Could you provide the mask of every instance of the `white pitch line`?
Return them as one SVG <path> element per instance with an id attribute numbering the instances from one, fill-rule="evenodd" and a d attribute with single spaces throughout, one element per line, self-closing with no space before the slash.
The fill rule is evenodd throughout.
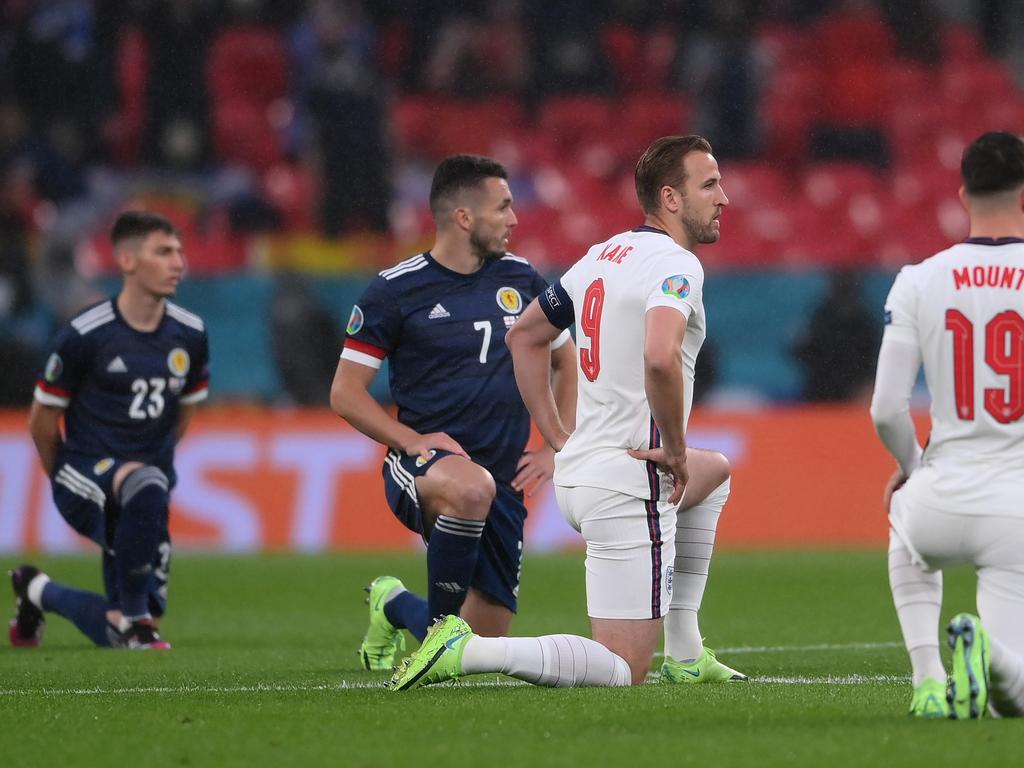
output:
<path id="1" fill-rule="evenodd" d="M 331 691 L 383 689 L 383 683 L 363 681 L 355 682 L 343 681 L 335 684 L 311 684 L 307 685 L 263 684 L 244 686 L 204 686 L 198 685 L 102 688 L 98 687 L 57 689 L 50 688 L 36 689 L 0 689 L 0 697 L 30 697 L 53 698 L 89 696 L 113 696 L 159 694 L 167 695 L 259 693 L 301 693 Z M 859 685 L 869 683 L 906 683 L 911 679 L 907 676 L 889 675 L 864 675 L 854 674 L 843 676 L 769 676 L 752 678 L 750 682 L 756 684 L 805 685 Z M 516 680 L 461 681 L 459 687 L 486 688 L 519 687 L 529 684 Z M 657 681 L 659 676 L 654 673 L 647 678 L 652 682 Z"/>
<path id="2" fill-rule="evenodd" d="M 217 694 L 310 692 L 355 689 L 382 689 L 382 682 L 359 681 L 355 682 L 342 681 L 334 684 L 262 684 L 231 686 L 212 686 L 194 685 L 103 688 L 98 687 L 82 688 L 0 689 L 0 697 L 30 696 L 53 697 L 114 695 L 173 694 Z M 792 653 L 826 651 L 871 650 L 902 647 L 900 642 L 860 642 L 841 644 L 819 644 L 776 646 L 746 646 L 721 648 L 718 652 L 723 654 Z M 910 678 L 903 676 L 879 675 L 872 676 L 850 675 L 840 676 L 806 677 L 800 676 L 758 677 L 751 682 L 793 685 L 854 685 L 872 682 L 905 682 Z M 486 681 L 466 681 L 461 684 L 473 687 L 502 687 L 527 685 L 519 681 L 497 679 Z M 658 679 L 656 673 L 648 679 Z"/>
<path id="3" fill-rule="evenodd" d="M 819 644 L 780 646 L 744 646 L 718 649 L 717 653 L 743 654 L 762 653 L 780 653 L 843 650 L 872 650 L 903 647 L 903 643 L 896 641 L 888 641 L 886 642 L 865 642 L 838 644 L 823 643 Z"/>

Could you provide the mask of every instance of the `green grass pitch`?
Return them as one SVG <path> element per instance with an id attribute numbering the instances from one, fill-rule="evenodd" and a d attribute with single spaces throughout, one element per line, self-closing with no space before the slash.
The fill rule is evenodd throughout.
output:
<path id="1" fill-rule="evenodd" d="M 355 651 L 365 626 L 362 586 L 378 573 L 393 572 L 414 589 L 424 581 L 420 557 L 361 555 L 236 557 L 179 555 L 173 563 L 171 607 L 164 634 L 175 646 L 170 653 L 133 653 L 94 649 L 63 619 L 51 616 L 42 649 L 0 648 L 0 758 L 9 766 L 100 766 L 127 762 L 171 766 L 329 765 L 334 766 L 599 766 L 612 765 L 791 766 L 1017 764 L 1024 728 L 1020 721 L 924 722 L 908 718 L 909 670 L 888 592 L 884 552 L 723 552 L 715 556 L 701 627 L 723 660 L 753 676 L 751 684 L 679 687 L 651 684 L 635 689 L 554 690 L 496 683 L 495 676 L 470 678 L 461 684 L 395 694 L 379 687 L 385 676 L 361 671 Z M 586 632 L 581 552 L 527 558 L 515 633 Z M 98 558 L 42 558 L 38 562 L 55 578 L 95 589 L 99 581 Z M 967 570 L 947 575 L 944 616 L 973 608 L 973 577 Z M 17 561 L 0 557 L 5 571 Z"/>

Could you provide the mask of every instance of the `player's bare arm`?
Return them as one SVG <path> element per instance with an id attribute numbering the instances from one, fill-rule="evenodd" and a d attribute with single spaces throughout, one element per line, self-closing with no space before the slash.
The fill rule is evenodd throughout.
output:
<path id="1" fill-rule="evenodd" d="M 886 329 L 879 354 L 874 391 L 871 406 L 871 414 L 876 430 L 885 446 L 896 459 L 904 479 L 910 475 L 919 464 L 922 450 L 917 440 L 916 433 L 910 411 L 910 400 L 921 363 L 921 354 L 917 344 L 904 342 L 900 337 L 900 329 L 891 326 Z"/>
<path id="2" fill-rule="evenodd" d="M 340 360 L 331 389 L 330 402 L 332 409 L 359 431 L 376 441 L 407 454 L 428 456 L 431 449 L 446 450 L 469 459 L 468 455 L 454 439 L 442 432 L 422 435 L 397 421 L 370 395 L 368 388 L 377 372 L 374 368 L 347 360 Z"/>
<path id="3" fill-rule="evenodd" d="M 57 451 L 63 439 L 61 429 L 61 421 L 64 412 L 63 408 L 45 405 L 34 399 L 30 408 L 29 421 L 29 431 L 34 443 L 42 465 L 47 476 L 52 476 L 56 466 Z"/>
<path id="4" fill-rule="evenodd" d="M 559 417 L 566 430 L 571 433 L 575 425 L 577 389 L 575 346 L 570 339 L 550 352 L 551 387 Z M 554 476 L 554 448 L 546 441 L 538 450 L 525 450 L 517 465 L 517 474 L 511 485 L 517 490 L 525 491 L 527 496 L 534 496 L 542 486 Z"/>
<path id="5" fill-rule="evenodd" d="M 197 406 L 193 404 L 180 404 L 178 418 L 175 432 L 177 441 L 180 441 L 186 433 L 196 412 Z"/>
<path id="6" fill-rule="evenodd" d="M 562 331 L 550 323 L 535 298 L 505 336 L 506 343 L 512 354 L 516 382 L 523 400 L 542 436 L 555 451 L 560 450 L 568 438 L 571 431 L 560 417 L 560 409 L 556 404 L 550 376 L 553 362 L 550 346 Z"/>
<path id="7" fill-rule="evenodd" d="M 644 368 L 645 390 L 654 420 L 661 435 L 662 447 L 654 452 L 643 451 L 630 453 L 636 458 L 644 457 L 656 461 L 661 469 L 672 476 L 674 487 L 668 502 L 674 504 L 681 501 L 689 475 L 686 460 L 686 447 L 684 429 L 684 385 L 682 365 L 682 343 L 686 328 L 686 318 L 673 308 L 655 307 L 645 314 Z"/>

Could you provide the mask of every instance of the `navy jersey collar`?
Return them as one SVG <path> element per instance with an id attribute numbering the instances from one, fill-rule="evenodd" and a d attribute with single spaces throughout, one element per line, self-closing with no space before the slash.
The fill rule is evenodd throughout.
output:
<path id="1" fill-rule="evenodd" d="M 1009 244 L 1024 243 L 1024 238 L 1014 237 L 1001 237 L 997 238 L 987 237 L 974 237 L 972 238 L 967 238 L 964 242 L 968 244 L 991 246 L 999 246 Z"/>
<path id="2" fill-rule="evenodd" d="M 459 279 L 468 280 L 476 279 L 490 270 L 492 264 L 500 259 L 486 260 L 480 269 L 468 274 L 455 271 L 445 266 L 435 259 L 429 250 L 423 253 L 429 264 L 435 267 L 445 274 Z"/>
<path id="3" fill-rule="evenodd" d="M 635 233 L 651 233 L 664 235 L 668 237 L 671 237 L 667 232 L 659 228 L 644 224 L 630 230 Z"/>
<path id="4" fill-rule="evenodd" d="M 155 328 L 151 331 L 145 331 L 134 327 L 124 318 L 118 307 L 118 296 L 121 294 L 117 294 L 110 299 L 111 304 L 116 320 L 131 332 L 145 336 L 154 336 L 162 330 L 165 324 L 167 316 L 167 312 L 166 299 L 164 309 L 159 322 Z"/>

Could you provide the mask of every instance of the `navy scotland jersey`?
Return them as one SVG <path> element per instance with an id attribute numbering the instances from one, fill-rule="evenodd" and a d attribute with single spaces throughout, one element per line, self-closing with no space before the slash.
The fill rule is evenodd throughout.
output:
<path id="1" fill-rule="evenodd" d="M 546 288 L 546 281 L 523 259 L 510 254 L 486 262 L 476 273 L 464 274 L 447 269 L 426 251 L 381 272 L 365 290 L 351 314 L 342 358 L 376 368 L 387 357 L 391 394 L 398 407 L 398 420 L 421 434 L 444 431 L 457 441 L 475 462 L 488 469 L 498 482 L 510 483 L 515 476 L 517 464 L 529 438 L 530 419 L 515 382 L 511 356 L 505 344 L 505 334 L 531 300 Z M 553 344 L 555 348 L 570 338 L 567 332 Z"/>
<path id="2" fill-rule="evenodd" d="M 70 457 L 91 457 L 138 461 L 157 466 L 173 480 L 173 457 L 180 404 L 192 404 L 206 398 L 208 386 L 208 338 L 201 318 L 168 301 L 160 325 L 153 332 L 142 332 L 129 326 L 118 311 L 116 301 L 107 300 L 80 313 L 57 333 L 53 350 L 38 380 L 34 396 L 41 404 L 65 408 L 65 437 L 58 463 Z"/>

